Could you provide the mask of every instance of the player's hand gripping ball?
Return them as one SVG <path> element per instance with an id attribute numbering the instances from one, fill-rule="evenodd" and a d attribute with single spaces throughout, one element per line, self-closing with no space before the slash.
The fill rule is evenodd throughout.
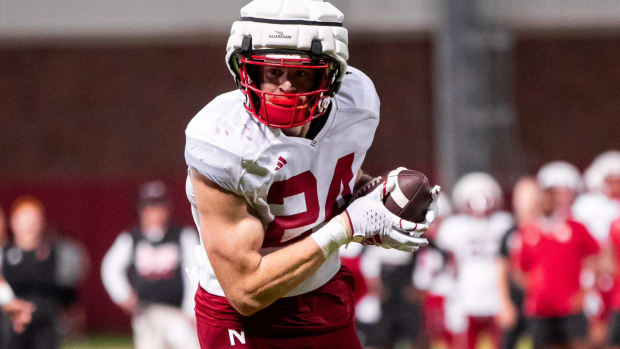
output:
<path id="1" fill-rule="evenodd" d="M 383 201 L 386 208 L 391 212 L 401 218 L 408 221 L 429 225 L 433 221 L 437 214 L 437 199 L 440 189 L 439 185 L 431 188 L 428 178 L 421 172 L 400 167 L 395 170 L 384 173 L 379 176 L 374 178 L 354 193 L 353 199 L 363 196 L 370 192 L 382 183 L 386 183 L 389 181 L 396 181 L 392 190 L 384 196 Z"/>

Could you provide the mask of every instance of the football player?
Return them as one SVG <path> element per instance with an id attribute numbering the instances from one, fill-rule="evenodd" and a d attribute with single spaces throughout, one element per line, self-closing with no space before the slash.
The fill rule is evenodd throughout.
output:
<path id="1" fill-rule="evenodd" d="M 30 195 L 22 195 L 13 201 L 9 221 L 14 240 L 3 248 L 1 264 L 3 277 L 6 282 L 4 286 L 0 280 L 0 303 L 12 298 L 13 302 L 3 305 L 3 310 L 9 312 L 17 331 L 9 333 L 8 348 L 60 348 L 60 335 L 56 330 L 61 323 L 60 315 L 63 307 L 68 306 L 76 301 L 75 293 L 81 276 L 75 266 L 82 262 L 81 267 L 87 263 L 75 254 L 76 250 L 69 250 L 66 243 L 60 238 L 50 238 L 44 206 L 40 200 Z M 16 296 L 32 303 L 28 312 L 23 310 L 23 304 L 15 309 Z M 14 296 L 5 288 L 7 284 L 15 291 Z"/>
<path id="2" fill-rule="evenodd" d="M 32 313 L 34 309 L 34 304 L 15 297 L 14 291 L 4 278 L 0 271 L 0 309 L 10 319 L 13 328 L 15 332 L 19 333 L 23 332 L 32 318 Z M 4 212 L 0 207 L 0 263 L 2 259 L 1 255 L 4 248 L 8 243 L 8 226 Z M 7 346 L 6 339 L 6 334 L 0 332 L 0 346 Z M 0 323 L 1 325 L 3 320 L 0 314 Z M 1 271 L 1 262 L 0 264 L 0 269 Z"/>
<path id="3" fill-rule="evenodd" d="M 185 157 L 189 169 L 187 192 L 203 246 L 199 251 L 200 286 L 196 296 L 196 314 L 199 337 L 202 348 L 262 348 L 267 347 L 360 348 L 354 326 L 354 299 L 351 273 L 340 265 L 338 247 L 349 242 L 380 243 L 383 247 L 414 251 L 428 242 L 420 236 L 437 213 L 434 208 L 428 211 L 426 222 L 401 221 L 383 206 L 381 199 L 394 188 L 393 178 L 379 185 L 377 189 L 347 205 L 354 184 L 364 177 L 360 169 L 379 121 L 379 99 L 371 80 L 359 70 L 348 66 L 347 31 L 342 25 L 344 15 L 330 3 L 310 0 L 255 0 L 241 9 L 241 18 L 233 24 L 227 46 L 226 62 L 239 88 L 217 97 L 195 116 L 186 129 Z M 437 197 L 439 191 L 436 187 L 432 196 Z"/>
<path id="4" fill-rule="evenodd" d="M 527 330 L 527 323 L 523 312 L 524 288 L 524 277 L 518 266 L 518 254 L 521 244 L 520 234 L 518 234 L 519 227 L 529 223 L 540 215 L 540 189 L 535 178 L 526 176 L 519 179 L 513 189 L 512 206 L 515 219 L 515 223 L 502 237 L 498 259 L 499 270 L 500 310 L 496 317 L 496 321 L 503 331 L 502 344 L 502 349 L 512 349 L 517 348 L 519 339 Z"/>
<path id="5" fill-rule="evenodd" d="M 522 242 L 518 257 L 519 266 L 525 273 L 526 285 L 524 306 L 530 332 L 536 348 L 584 348 L 588 347 L 587 334 L 587 322 L 583 312 L 583 293 L 580 277 L 588 257 L 598 253 L 599 247 L 584 225 L 574 220 L 570 213 L 570 207 L 581 186 L 580 174 L 576 167 L 563 161 L 555 161 L 542 166 L 537 175 L 537 183 L 541 189 L 540 214 L 537 218 L 521 226 L 519 232 Z"/>
<path id="6" fill-rule="evenodd" d="M 455 317 L 458 309 L 464 318 L 460 321 L 466 322 L 465 340 L 467 348 L 475 349 L 482 332 L 491 335 L 494 349 L 499 347 L 500 333 L 495 321 L 500 305 L 500 296 L 498 286 L 498 266 L 495 261 L 498 256 L 502 235 L 513 225 L 512 216 L 507 212 L 501 210 L 502 202 L 502 191 L 496 180 L 489 174 L 482 172 L 473 172 L 465 175 L 456 182 L 453 191 L 453 202 L 457 214 L 444 220 L 438 230 L 436 243 L 441 248 L 447 251 L 453 256 L 457 271 L 454 291 L 448 295 L 446 304 L 448 315 Z"/>
<path id="7" fill-rule="evenodd" d="M 191 227 L 182 227 L 174 224 L 172 203 L 165 182 L 158 180 L 153 180 L 140 185 L 138 190 L 137 211 L 138 224 L 121 232 L 106 252 L 101 264 L 101 274 L 103 285 L 113 302 L 121 308 L 126 314 L 130 315 L 135 349 L 163 348 L 168 349 L 197 349 L 199 345 L 193 320 L 194 296 L 197 285 L 185 271 L 195 265 L 194 249 L 198 242 L 196 230 Z"/>

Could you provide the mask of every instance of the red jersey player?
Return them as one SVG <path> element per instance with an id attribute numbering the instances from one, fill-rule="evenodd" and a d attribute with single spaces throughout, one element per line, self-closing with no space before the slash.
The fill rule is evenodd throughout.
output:
<path id="1" fill-rule="evenodd" d="M 342 245 L 351 242 L 377 241 L 384 246 L 412 252 L 428 242 L 419 236 L 436 216 L 435 200 L 425 222 L 414 223 L 400 220 L 383 206 L 381 199 L 395 187 L 396 177 L 391 177 L 372 192 L 348 204 L 354 185 L 362 176 L 361 167 L 379 121 L 379 100 L 372 81 L 360 71 L 347 65 L 347 30 L 342 26 L 343 14 L 332 5 L 319 0 L 255 0 L 241 9 L 241 18 L 233 24 L 227 46 L 226 62 L 240 89 L 217 97 L 195 116 L 186 129 L 185 157 L 189 170 L 186 190 L 200 234 L 202 247 L 198 251 L 200 286 L 196 296 L 196 314 L 199 339 L 203 348 L 273 348 L 359 348 L 354 322 L 353 278 L 349 270 L 341 267 L 337 250 Z M 432 194 L 437 197 L 439 189 L 434 187 Z"/>
<path id="2" fill-rule="evenodd" d="M 526 285 L 525 312 L 528 319 L 530 330 L 537 348 L 584 348 L 587 344 L 587 322 L 583 312 L 583 297 L 580 284 L 580 276 L 585 258 L 598 252 L 600 247 L 584 225 L 570 218 L 570 207 L 580 181 L 579 173 L 574 166 L 563 162 L 554 162 L 540 168 L 537 178 L 541 190 L 541 217 L 521 227 L 520 231 L 522 243 L 518 258 L 520 266 L 526 274 Z"/>

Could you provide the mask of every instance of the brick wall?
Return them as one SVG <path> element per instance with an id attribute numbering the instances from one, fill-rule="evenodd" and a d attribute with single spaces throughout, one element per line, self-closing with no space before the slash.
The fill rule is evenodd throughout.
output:
<path id="1" fill-rule="evenodd" d="M 112 306 L 100 284 L 98 271 L 101 257 L 119 230 L 133 223 L 133 189 L 144 178 L 164 177 L 174 188 L 178 215 L 183 223 L 191 223 L 183 191 L 185 168 L 183 157 L 184 129 L 191 117 L 215 96 L 235 87 L 223 61 L 224 43 L 188 45 L 127 45 L 123 46 L 0 48 L 0 206 L 6 209 L 16 196 L 25 191 L 39 195 L 48 206 L 50 221 L 60 230 L 84 242 L 92 257 L 92 273 L 81 294 L 90 301 L 86 303 L 90 329 L 116 329 L 126 325 L 119 311 Z M 515 52 L 515 89 L 520 131 L 529 161 L 527 166 L 533 171 L 544 162 L 559 158 L 572 161 L 582 168 L 597 154 L 612 147 L 620 148 L 618 113 L 620 107 L 620 37 L 519 37 Z M 351 35 L 351 64 L 365 71 L 374 81 L 382 101 L 382 120 L 364 166 L 373 174 L 402 164 L 433 174 L 432 89 L 432 43 L 429 36 L 359 37 Z"/>

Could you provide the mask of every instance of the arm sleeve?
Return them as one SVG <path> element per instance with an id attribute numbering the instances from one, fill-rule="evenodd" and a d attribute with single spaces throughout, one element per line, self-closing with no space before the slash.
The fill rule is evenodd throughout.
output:
<path id="1" fill-rule="evenodd" d="M 594 238 L 583 224 L 579 223 L 575 223 L 575 227 L 574 229 L 578 231 L 582 241 L 583 253 L 583 257 L 598 253 L 600 249 L 598 242 Z"/>
<path id="2" fill-rule="evenodd" d="M 216 145 L 203 141 L 192 138 L 188 136 L 186 141 L 185 154 L 185 159 L 187 165 L 221 187 L 239 195 L 243 195 L 242 191 L 239 187 L 240 171 L 240 167 L 241 157 Z"/>
<path id="3" fill-rule="evenodd" d="M 191 271 L 197 267 L 194 251 L 196 246 L 199 246 L 199 242 L 197 233 L 193 228 L 185 227 L 181 233 L 180 241 L 182 257 L 183 281 L 183 293 L 182 308 L 185 313 L 191 316 L 194 312 L 194 307 L 195 303 L 194 298 L 197 289 L 198 283 L 193 281 L 190 275 Z"/>
<path id="4" fill-rule="evenodd" d="M 73 240 L 64 238 L 57 241 L 55 247 L 57 268 L 55 268 L 55 277 L 56 285 L 59 297 L 63 306 L 69 306 L 77 301 L 77 291 L 79 284 L 89 272 L 89 262 L 86 251 L 80 244 Z"/>
<path id="5" fill-rule="evenodd" d="M 129 232 L 123 232 L 117 238 L 105 255 L 102 261 L 101 270 L 101 274 L 104 287 L 114 303 L 120 303 L 126 301 L 130 296 L 133 291 L 127 276 L 127 271 L 130 264 L 133 246 L 133 240 Z"/>
<path id="6" fill-rule="evenodd" d="M 56 270 L 56 280 L 59 285 L 63 287 L 77 287 L 78 283 L 81 282 L 88 273 L 90 265 L 88 255 L 83 246 L 76 242 L 68 239 L 64 239 L 59 241 L 56 249 L 58 254 L 57 257 L 58 268 Z"/>

